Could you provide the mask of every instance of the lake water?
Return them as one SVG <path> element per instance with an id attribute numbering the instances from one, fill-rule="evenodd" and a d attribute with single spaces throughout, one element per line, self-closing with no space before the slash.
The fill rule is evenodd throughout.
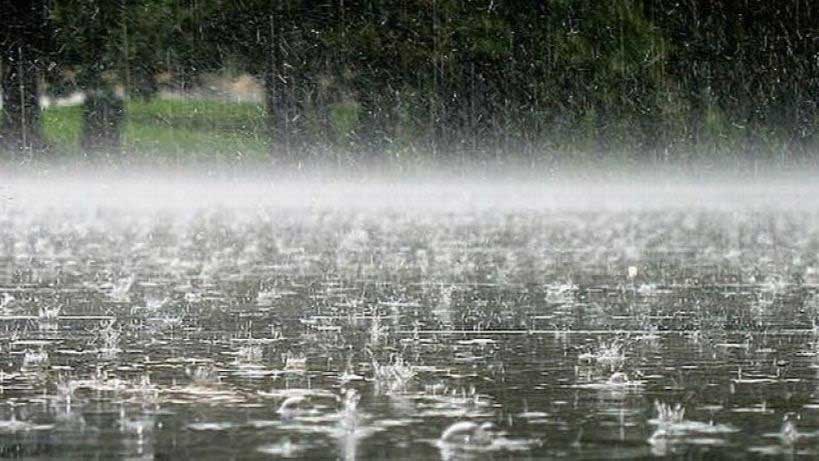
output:
<path id="1" fill-rule="evenodd" d="M 819 215 L 799 193 L 743 203 L 741 190 L 709 200 L 667 192 L 664 200 L 605 193 L 575 206 L 565 201 L 571 190 L 546 195 L 508 188 L 485 195 L 444 188 L 431 195 L 395 190 L 357 188 L 349 194 L 289 191 L 297 200 L 277 201 L 275 191 L 242 191 L 240 200 L 224 191 L 172 193 L 173 189 L 144 188 L 142 197 L 110 185 L 90 192 L 66 186 L 59 192 L 20 188 L 7 191 L 0 215 L 0 457 L 46 458 L 221 459 L 318 458 L 327 459 L 493 459 L 561 457 L 606 459 L 661 456 L 748 458 L 775 455 L 819 456 L 819 328 Z"/>

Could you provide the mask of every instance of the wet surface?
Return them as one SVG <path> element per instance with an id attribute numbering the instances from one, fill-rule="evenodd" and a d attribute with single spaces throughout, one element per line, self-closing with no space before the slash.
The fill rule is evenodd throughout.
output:
<path id="1" fill-rule="evenodd" d="M 0 457 L 151 458 L 174 459 L 365 458 L 619 458 L 676 455 L 744 458 L 769 455 L 819 456 L 819 375 L 819 329 L 819 214 L 805 211 L 672 209 L 604 211 L 431 211 L 300 209 L 219 207 L 179 212 L 105 208 L 24 210 L 8 206 L 0 210 Z"/>

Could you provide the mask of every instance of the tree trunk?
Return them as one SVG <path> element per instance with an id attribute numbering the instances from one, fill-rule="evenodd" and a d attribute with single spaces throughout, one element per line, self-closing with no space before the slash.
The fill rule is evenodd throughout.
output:
<path id="1" fill-rule="evenodd" d="M 268 52 L 264 74 L 264 92 L 268 130 L 271 142 L 271 154 L 275 160 L 283 160 L 286 164 L 290 157 L 288 133 L 286 127 L 286 108 L 283 102 L 286 89 L 283 80 L 281 60 L 282 61 L 280 30 L 281 26 L 278 22 L 282 19 L 272 10 L 268 16 L 267 44 Z"/>
<path id="2" fill-rule="evenodd" d="M 144 101 L 148 101 L 153 99 L 159 94 L 159 85 L 156 78 L 156 70 L 152 64 L 137 67 L 132 75 L 132 79 L 128 94 L 129 98 L 138 98 Z"/>
<path id="3" fill-rule="evenodd" d="M 124 102 L 110 88 L 105 87 L 98 89 L 87 92 L 83 115 L 84 122 L 81 145 L 83 149 L 90 151 L 105 151 L 110 154 L 117 152 L 121 147 L 121 129 L 125 114 Z"/>
<path id="4" fill-rule="evenodd" d="M 2 83 L 3 116 L 0 122 L 0 145 L 11 150 L 24 150 L 41 149 L 46 146 L 43 141 L 41 127 L 41 116 L 38 100 L 38 82 L 42 56 L 47 45 L 46 8 L 44 1 L 32 1 L 10 6 L 9 11 L 4 12 L 4 23 L 0 35 L 0 54 L 0 76 Z"/>
<path id="5" fill-rule="evenodd" d="M 2 128 L 0 135 L 4 147 L 11 149 L 35 149 L 43 146 L 40 124 L 41 116 L 38 101 L 36 64 L 26 57 L 21 46 L 15 50 L 8 50 L 3 57 L 2 73 L 3 113 Z"/>
<path id="6" fill-rule="evenodd" d="M 119 2 L 91 2 L 86 5 L 88 9 L 82 13 L 88 17 L 88 28 L 84 31 L 85 37 L 88 42 L 86 62 L 81 71 L 80 85 L 84 88 L 86 97 L 83 113 L 83 125 L 81 139 L 81 147 L 89 153 L 115 154 L 121 150 L 121 130 L 125 116 L 125 104 L 121 97 L 115 94 L 112 83 L 105 75 L 118 67 L 118 62 L 106 53 L 106 45 L 117 40 L 114 32 L 118 30 L 110 26 L 121 20 L 123 4 Z"/>
<path id="7" fill-rule="evenodd" d="M 293 166 L 299 163 L 296 150 L 298 145 L 297 112 L 295 72 L 291 69 L 297 63 L 287 61 L 296 59 L 291 55 L 295 52 L 287 41 L 293 30 L 290 12 L 281 10 L 282 6 L 272 8 L 268 15 L 266 35 L 267 57 L 263 76 L 268 130 L 271 142 L 271 156 L 274 161 L 285 166 Z"/>

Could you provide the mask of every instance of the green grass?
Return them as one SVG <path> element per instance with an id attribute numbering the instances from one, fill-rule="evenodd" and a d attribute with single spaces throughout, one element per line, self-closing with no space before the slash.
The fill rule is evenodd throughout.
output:
<path id="1" fill-rule="evenodd" d="M 306 164 L 323 164 L 364 169 L 381 164 L 408 171 L 414 168 L 435 170 L 439 163 L 485 164 L 518 162 L 524 165 L 563 165 L 606 169 L 627 168 L 642 169 L 646 159 L 627 119 L 607 126 L 608 133 L 600 135 L 592 113 L 575 128 L 543 126 L 544 142 L 535 142 L 519 157 L 504 151 L 502 147 L 476 142 L 474 151 L 467 150 L 436 156 L 430 152 L 417 121 L 407 114 L 389 144 L 372 154 L 349 135 L 360 126 L 360 106 L 355 103 L 342 103 L 330 107 L 328 124 L 311 123 L 315 119 L 307 118 L 307 135 L 317 140 L 317 148 L 300 153 Z M 180 165 L 217 162 L 234 165 L 245 163 L 252 168 L 273 159 L 266 126 L 266 113 L 262 104 L 190 99 L 155 99 L 128 102 L 121 152 L 105 153 L 102 158 L 155 165 Z M 680 116 L 677 124 L 671 123 L 658 135 L 664 143 L 671 139 L 683 139 L 680 143 L 669 144 L 662 157 L 686 165 L 697 163 L 740 167 L 765 162 L 781 164 L 789 163 L 788 150 L 784 145 L 785 133 L 772 133 L 764 138 L 770 142 L 757 144 L 757 152 L 748 152 L 744 143 L 747 137 L 744 130 L 729 123 L 722 113 L 711 111 L 702 130 L 703 139 L 697 146 L 685 143 L 685 118 Z M 43 127 L 46 141 L 52 148 L 53 159 L 72 161 L 90 156 L 80 146 L 83 106 L 50 107 L 43 112 Z M 599 141 L 600 136 L 608 141 L 603 154 Z"/>
<path id="2" fill-rule="evenodd" d="M 155 99 L 150 101 L 133 101 L 128 104 L 129 120 L 135 124 L 140 125 L 163 126 L 196 130 L 215 130 L 229 132 L 259 133 L 263 131 L 265 126 L 265 110 L 262 105 L 251 103 L 235 103 L 205 100 L 171 100 Z"/>
<path id="3" fill-rule="evenodd" d="M 250 103 L 237 103 L 197 100 L 157 100 L 148 101 L 132 101 L 128 103 L 126 121 L 123 133 L 123 151 L 133 159 L 167 161 L 232 160 L 265 159 L 269 153 L 264 124 L 264 106 Z M 52 107 L 43 112 L 43 127 L 46 140 L 53 147 L 56 154 L 68 156 L 81 155 L 80 140 L 82 125 L 82 106 Z"/>
<path id="4" fill-rule="evenodd" d="M 48 143 L 54 146 L 58 149 L 79 150 L 79 142 L 82 125 L 82 106 L 72 106 L 68 107 L 54 107 L 43 111 L 43 125 L 44 135 Z"/>

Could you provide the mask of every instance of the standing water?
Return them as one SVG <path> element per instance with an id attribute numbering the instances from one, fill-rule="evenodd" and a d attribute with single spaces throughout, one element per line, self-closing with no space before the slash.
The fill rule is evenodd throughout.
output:
<path id="1" fill-rule="evenodd" d="M 119 182 L 94 185 L 23 182 L 5 187 L 0 212 L 0 456 L 32 458 L 230 459 L 315 458 L 345 459 L 582 458 L 612 458 L 678 455 L 732 457 L 795 454 L 819 457 L 819 329 L 819 213 L 799 206 L 810 189 L 775 189 L 753 196 L 738 188 L 614 189 L 544 188 L 535 186 L 290 184 L 280 186 Z"/>

